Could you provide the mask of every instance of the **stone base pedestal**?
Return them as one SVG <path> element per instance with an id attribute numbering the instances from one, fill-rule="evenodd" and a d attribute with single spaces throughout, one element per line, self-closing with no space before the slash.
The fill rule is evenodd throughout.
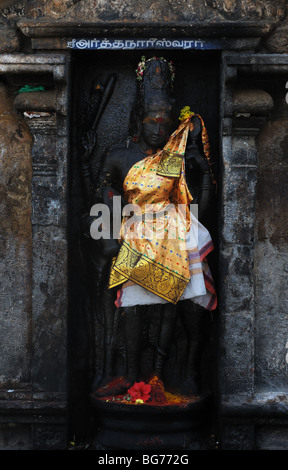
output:
<path id="1" fill-rule="evenodd" d="M 151 450 L 160 449 L 179 450 L 204 450 L 209 447 L 210 429 L 210 397 L 196 397 L 191 403 L 183 405 L 163 405 L 157 406 L 146 404 L 126 404 L 98 399 L 92 396 L 92 404 L 94 408 L 98 425 L 98 431 L 95 437 L 95 444 L 99 444 L 108 449 Z"/>

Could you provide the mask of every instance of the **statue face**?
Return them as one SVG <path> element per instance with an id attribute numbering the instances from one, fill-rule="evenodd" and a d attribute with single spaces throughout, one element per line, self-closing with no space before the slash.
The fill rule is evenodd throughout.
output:
<path id="1" fill-rule="evenodd" d="M 167 111 L 148 111 L 143 120 L 142 127 L 141 136 L 147 145 L 153 148 L 161 148 L 165 144 L 169 137 L 172 123 L 170 115 Z"/>

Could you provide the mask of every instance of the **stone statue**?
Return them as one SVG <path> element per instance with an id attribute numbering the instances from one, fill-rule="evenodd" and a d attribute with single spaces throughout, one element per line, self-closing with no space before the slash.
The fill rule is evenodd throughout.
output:
<path id="1" fill-rule="evenodd" d="M 143 57 L 137 68 L 137 75 L 140 83 L 132 120 L 131 135 L 124 144 L 116 144 L 105 154 L 95 188 L 91 182 L 88 162 L 95 142 L 93 132 L 87 134 L 82 151 L 82 171 L 87 197 L 90 204 L 100 202 L 106 204 L 112 210 L 113 206 L 112 201 L 115 196 L 121 197 L 122 203 L 121 210 L 127 202 L 123 185 L 133 168 L 137 168 L 138 162 L 145 162 L 159 153 L 158 163 L 161 159 L 162 169 L 171 164 L 161 156 L 170 154 L 161 150 L 171 142 L 186 154 L 179 164 L 182 165 L 185 157 L 187 185 L 183 176 L 178 179 L 186 186 L 187 198 L 184 203 L 191 202 L 193 194 L 194 203 L 198 203 L 200 217 L 204 216 L 214 192 L 213 178 L 209 161 L 205 156 L 202 145 L 199 146 L 199 136 L 203 134 L 203 122 L 201 117 L 188 112 L 188 117 L 176 137 L 170 136 L 175 127 L 176 118 L 172 84 L 174 73 L 173 65 L 164 59 L 154 58 L 146 61 Z M 122 284 L 110 282 L 113 275 L 112 260 L 118 260 L 124 246 L 112 237 L 108 240 L 93 240 L 97 255 L 99 299 L 98 306 L 102 311 L 105 324 L 104 363 L 101 377 L 96 377 L 93 386 L 94 393 L 98 397 L 123 394 L 138 380 L 143 380 L 140 375 L 141 347 L 144 312 L 156 310 L 161 317 L 156 342 L 155 352 L 149 374 L 162 380 L 164 367 L 174 333 L 176 315 L 181 304 L 190 342 L 187 364 L 187 379 L 182 391 L 186 393 L 197 393 L 195 366 L 199 349 L 199 338 L 195 332 L 195 323 L 201 323 L 201 306 L 192 304 L 191 299 L 181 299 L 178 303 L 163 299 L 155 301 L 155 294 L 146 301 L 143 291 L 139 291 L 141 300 L 133 301 L 133 287 L 142 289 L 141 285 L 132 286 L 132 299 L 123 305 L 123 299 L 118 299 Z M 115 379 L 113 368 L 113 346 L 120 312 L 123 314 L 126 358 L 126 373 Z M 173 192 L 174 179 L 163 172 L 162 182 L 168 182 Z M 137 176 L 133 175 L 131 185 L 137 183 Z M 109 276 L 111 289 L 107 289 Z M 196 183 L 194 175 L 198 175 Z M 115 270 L 116 276 L 120 272 Z"/>

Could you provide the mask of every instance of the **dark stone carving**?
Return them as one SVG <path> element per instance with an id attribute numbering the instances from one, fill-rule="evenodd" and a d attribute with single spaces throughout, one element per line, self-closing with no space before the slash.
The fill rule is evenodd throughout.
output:
<path id="1" fill-rule="evenodd" d="M 94 362 L 95 372 L 92 389 L 97 390 L 96 396 L 107 395 L 107 389 L 99 387 L 107 384 L 116 376 L 123 376 L 123 380 L 112 385 L 108 394 L 117 395 L 126 391 L 137 379 L 155 374 L 163 379 L 163 369 L 175 331 L 176 316 L 180 316 L 185 326 L 185 342 L 187 346 L 187 355 L 181 367 L 181 373 L 185 380 L 179 385 L 170 370 L 167 375 L 171 386 L 185 394 L 198 393 L 199 368 L 201 360 L 201 346 L 204 336 L 206 318 L 202 308 L 194 305 L 189 301 L 182 301 L 177 308 L 169 304 L 163 307 L 151 306 L 126 307 L 124 313 L 115 307 L 116 291 L 107 289 L 107 281 L 112 257 L 116 255 L 120 246 L 116 240 L 102 240 L 96 241 L 86 236 L 84 243 L 86 256 L 89 260 L 90 295 L 94 291 L 93 299 L 96 315 L 101 314 L 103 354 L 98 351 L 100 346 L 96 344 Z M 79 156 L 81 164 L 82 181 L 86 197 L 87 209 L 97 202 L 103 202 L 113 207 L 107 195 L 107 187 L 115 195 L 123 195 L 123 182 L 131 166 L 163 146 L 176 123 L 175 102 L 172 91 L 171 76 L 166 61 L 151 61 L 145 72 L 147 77 L 139 86 L 136 102 L 131 115 L 130 137 L 121 144 L 117 144 L 104 154 L 104 159 L 95 161 L 93 151 L 96 145 L 96 128 L 89 129 L 90 124 L 86 118 L 79 121 L 85 124 L 85 129 L 80 128 L 80 141 Z M 187 151 L 187 181 L 194 198 L 194 202 L 199 204 L 201 221 L 204 219 L 214 193 L 214 189 L 209 172 L 208 164 L 199 150 L 200 121 L 196 115 L 194 121 L 194 128 Z M 101 114 L 102 104 L 107 105 L 117 78 L 110 74 L 93 82 L 90 90 L 84 87 L 83 92 L 87 94 L 80 112 L 85 116 L 92 114 L 84 107 L 96 107 L 96 122 Z M 147 124 L 145 118 L 153 118 L 161 114 L 162 122 L 160 132 Z M 118 348 L 126 359 L 120 368 L 115 352 Z M 87 215 L 85 220 L 87 235 L 91 220 Z M 102 365 L 96 364 L 100 353 Z M 161 73 L 156 75 L 159 68 Z"/>
<path id="2" fill-rule="evenodd" d="M 103 102 L 107 97 L 106 105 L 113 116 L 113 108 L 109 103 L 117 92 L 119 76 L 109 72 L 101 76 L 90 76 L 90 85 L 87 87 L 87 75 L 80 85 L 82 92 L 77 115 L 84 117 L 79 119 L 78 156 L 80 160 L 82 186 L 85 194 L 86 215 L 83 219 L 83 227 L 87 235 L 81 238 L 86 269 L 88 294 L 87 313 L 92 347 L 90 358 L 91 375 L 90 382 L 92 403 L 96 406 L 98 418 L 103 417 L 103 427 L 112 412 L 116 435 L 106 439 L 108 446 L 111 441 L 117 446 L 117 430 L 124 411 L 114 412 L 101 401 L 101 397 L 123 395 L 135 381 L 146 380 L 154 376 L 163 380 L 167 390 L 187 396 L 203 394 L 198 403 L 191 403 L 190 414 L 195 416 L 194 426 L 198 426 L 198 418 L 201 414 L 204 428 L 207 422 L 202 411 L 207 408 L 205 397 L 210 388 L 202 368 L 210 338 L 210 317 L 204 309 L 189 301 L 181 301 L 176 308 L 173 304 L 115 308 L 117 288 L 107 290 L 107 285 L 112 257 L 116 255 L 119 249 L 118 240 L 93 240 L 89 235 L 91 220 L 89 210 L 94 203 L 103 202 L 113 209 L 108 193 L 112 191 L 114 195 L 123 195 L 123 182 L 132 165 L 163 146 L 177 123 L 176 104 L 171 83 L 171 76 L 166 61 L 152 61 L 146 69 L 148 79 L 140 82 L 134 103 L 132 101 L 129 128 L 130 136 L 115 144 L 107 151 L 103 147 L 103 157 L 99 156 L 99 145 L 96 128 L 92 129 L 94 122 L 98 120 Z M 190 136 L 186 154 L 187 183 L 199 208 L 200 219 L 203 223 L 216 192 L 204 157 L 200 145 L 200 121 L 196 115 L 193 119 L 194 129 Z M 151 412 L 158 416 L 160 435 L 167 419 L 175 421 L 178 407 L 172 404 L 169 413 L 167 404 L 167 414 L 163 422 L 155 407 L 149 406 Z M 162 123 L 160 133 L 146 123 L 145 117 L 153 118 L 160 115 Z M 183 433 L 188 419 L 184 412 L 180 419 L 183 423 Z M 181 440 L 183 435 L 171 434 L 170 439 Z M 161 70 L 160 76 L 155 78 L 156 68 Z M 144 428 L 150 425 L 142 423 Z M 128 440 L 123 446 L 129 446 Z"/>

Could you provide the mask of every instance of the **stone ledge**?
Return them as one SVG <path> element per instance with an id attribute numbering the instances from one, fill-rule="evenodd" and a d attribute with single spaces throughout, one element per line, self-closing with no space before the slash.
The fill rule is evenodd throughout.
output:
<path id="1" fill-rule="evenodd" d="M 34 67 L 38 65 L 43 65 L 47 66 L 48 70 L 51 70 L 51 66 L 60 65 L 65 65 L 66 61 L 66 56 L 62 54 L 54 53 L 56 54 L 40 54 L 40 55 L 21 53 L 15 53 L 11 54 L 7 53 L 0 53 L 0 60 L 1 64 L 10 65 L 8 66 L 21 64 L 25 66 L 26 65 L 29 72 L 31 64 Z"/>
<path id="2" fill-rule="evenodd" d="M 288 422 L 288 394 L 285 392 L 280 391 L 276 392 L 258 393 L 250 396 L 242 395 L 223 395 L 221 400 L 220 411 L 223 418 L 239 418 L 254 419 L 263 421 L 274 418 L 280 418 Z"/>
<path id="3" fill-rule="evenodd" d="M 54 401 L 48 402 L 17 400 L 0 400 L 0 423 L 26 423 L 30 424 L 37 423 L 48 423 L 67 424 L 67 403 Z"/>
<path id="4" fill-rule="evenodd" d="M 98 21 L 92 22 L 69 20 L 56 20 L 46 18 L 35 20 L 22 20 L 17 23 L 17 26 L 24 35 L 31 38 L 42 37 L 65 37 L 78 36 L 92 37 L 95 35 L 103 35 L 108 34 L 114 37 L 124 37 L 127 35 L 131 37 L 141 36 L 146 37 L 157 37 L 161 36 L 174 37 L 178 36 L 185 37 L 196 37 L 200 35 L 204 37 L 224 37 L 241 38 L 265 36 L 273 30 L 273 23 L 262 21 L 232 21 L 214 22 L 211 29 L 211 22 L 207 21 L 197 22 L 189 21 L 177 22 L 150 22 L 150 23 L 138 21 L 128 22 L 118 21 Z"/>
<path id="5" fill-rule="evenodd" d="M 62 415 L 66 412 L 67 406 L 67 400 L 66 393 L 60 392 L 35 392 L 27 390 L 0 390 L 0 422 L 8 415 L 12 415 L 16 414 L 19 415 L 36 414 L 39 418 L 39 414 L 49 415 L 53 414 Z"/>

